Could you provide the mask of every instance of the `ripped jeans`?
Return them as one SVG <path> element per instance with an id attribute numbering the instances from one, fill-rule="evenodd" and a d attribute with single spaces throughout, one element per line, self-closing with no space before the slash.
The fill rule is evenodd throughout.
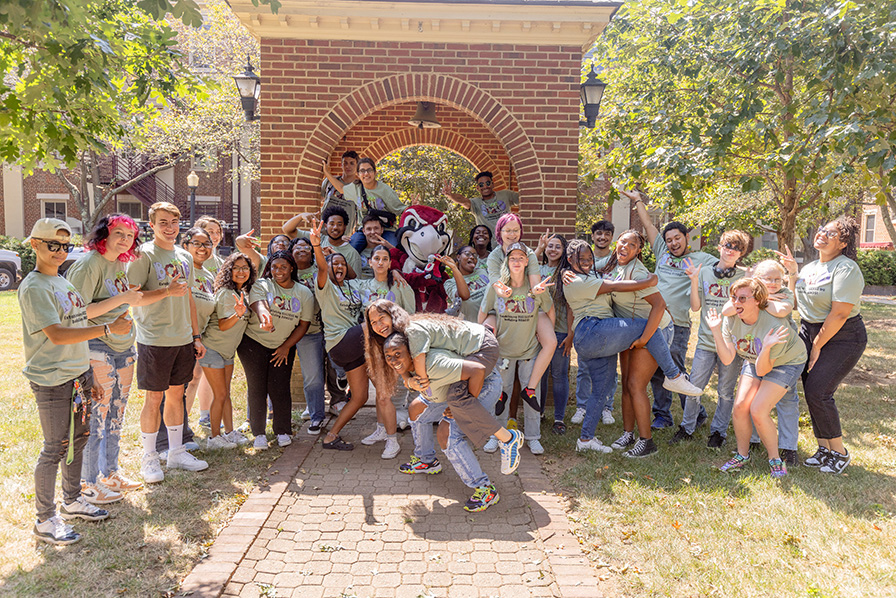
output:
<path id="1" fill-rule="evenodd" d="M 95 379 L 103 388 L 104 398 L 100 401 L 93 401 L 90 419 L 90 432 L 84 452 L 81 474 L 82 479 L 88 483 L 94 484 L 101 473 L 106 478 L 118 469 L 119 449 L 126 407 L 134 372 L 135 354 L 133 347 L 121 352 L 116 352 L 101 340 L 89 340 L 90 359 Z"/>

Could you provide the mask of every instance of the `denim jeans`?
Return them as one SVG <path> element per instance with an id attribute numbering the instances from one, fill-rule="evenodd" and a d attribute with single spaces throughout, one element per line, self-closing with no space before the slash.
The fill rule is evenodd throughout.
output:
<path id="1" fill-rule="evenodd" d="M 586 409 L 588 399 L 591 392 L 591 383 L 590 378 L 585 374 L 586 370 L 580 365 L 577 370 L 576 383 L 576 408 Z M 614 383 L 610 392 L 604 401 L 604 409 L 612 411 L 614 406 L 615 394 L 618 384 L 618 373 L 614 371 Z"/>
<path id="2" fill-rule="evenodd" d="M 133 347 L 121 352 L 114 351 L 104 342 L 95 339 L 88 342 L 91 364 L 96 382 L 103 388 L 104 396 L 102 400 L 92 402 L 90 425 L 90 434 L 84 452 L 81 478 L 91 484 L 95 483 L 99 475 L 107 477 L 119 469 L 120 441 L 127 402 L 134 373 L 135 352 Z"/>
<path id="3" fill-rule="evenodd" d="M 323 332 L 304 335 L 296 345 L 296 352 L 300 364 L 303 380 L 303 388 L 311 421 L 322 421 L 325 417 L 325 399 L 324 395 L 325 383 L 324 357 L 325 353 Z"/>
<path id="4" fill-rule="evenodd" d="M 89 370 L 77 378 L 84 389 L 87 413 L 82 421 L 82 406 L 72 419 L 73 380 L 57 386 L 48 387 L 30 383 L 36 400 L 43 438 L 43 446 L 35 468 L 35 498 L 38 520 L 43 521 L 56 514 L 55 496 L 56 474 L 61 463 L 63 497 L 66 504 L 73 502 L 81 495 L 81 476 L 83 453 L 89 435 L 90 401 L 90 389 L 93 385 L 93 373 Z M 74 456 L 71 464 L 66 464 L 72 420 L 74 424 Z"/>
<path id="5" fill-rule="evenodd" d="M 562 345 L 568 334 L 555 331 L 557 342 L 557 347 L 550 363 L 548 370 L 541 380 L 541 396 L 546 398 L 548 389 L 548 372 L 553 383 L 554 421 L 563 421 L 569 396 L 569 377 L 570 355 L 564 355 Z"/>
<path id="6" fill-rule="evenodd" d="M 453 418 L 444 418 L 449 426 L 448 442 L 444 453 L 464 484 L 472 489 L 490 484 L 489 478 L 482 469 L 474 453 L 471 445 Z M 415 446 L 414 454 L 425 462 L 430 463 L 436 458 L 434 429 L 432 424 L 442 420 L 444 410 L 448 407 L 447 403 L 433 403 L 419 397 L 426 405 L 424 412 L 415 420 L 411 421 L 411 428 Z M 478 399 L 483 408 L 492 413 L 501 393 L 502 381 L 498 372 L 492 372 L 485 380 Z"/>
<path id="7" fill-rule="evenodd" d="M 358 230 L 352 234 L 349 243 L 359 254 L 367 247 L 367 241 L 366 237 L 362 231 Z M 384 240 L 396 247 L 398 246 L 398 239 L 395 231 L 383 231 L 385 232 L 381 235 Z"/>
<path id="8" fill-rule="evenodd" d="M 672 393 L 663 387 L 664 375 L 660 366 L 651 379 L 651 386 L 654 397 L 652 410 L 655 419 L 661 419 L 669 425 L 673 425 L 674 421 L 671 413 Z M 674 325 L 673 339 L 670 348 L 670 353 L 675 363 L 681 371 L 685 372 L 685 360 L 691 331 L 690 327 Z M 701 404 L 698 419 L 706 418 L 706 412 Z M 685 395 L 679 395 L 682 408 L 685 408 Z"/>
<path id="9" fill-rule="evenodd" d="M 509 367 L 500 371 L 504 393 L 509 397 L 513 393 L 514 379 L 515 372 L 522 388 L 525 387 L 534 369 L 535 358 L 525 360 L 509 359 Z M 539 440 L 541 435 L 540 431 L 541 413 L 524 401 L 520 401 L 524 407 L 524 434 L 526 440 Z M 510 410 L 506 409 L 497 419 L 502 426 L 506 427 L 510 414 Z M 540 402 L 541 385 L 537 384 L 535 389 L 536 397 Z"/>
<path id="10" fill-rule="evenodd" d="M 608 394 L 614 392 L 616 381 L 617 354 L 615 353 L 610 356 L 585 359 L 579 356 L 579 368 L 587 378 L 590 389 L 590 395 L 586 398 L 585 413 L 580 434 L 580 438 L 584 441 L 590 440 L 594 437 L 597 425 L 601 418 Z"/>
<path id="11" fill-rule="evenodd" d="M 718 370 L 718 403 L 711 423 L 710 432 L 718 432 L 723 438 L 727 437 L 727 432 L 731 419 L 734 401 L 735 388 L 739 377 L 743 360 L 738 356 L 727 366 L 722 362 L 717 353 L 703 349 L 698 348 L 695 353 L 691 368 L 690 381 L 699 388 L 705 389 L 714 371 Z M 701 397 L 686 396 L 685 401 L 684 412 L 681 424 L 688 434 L 693 434 L 697 426 L 697 422 L 701 409 Z"/>

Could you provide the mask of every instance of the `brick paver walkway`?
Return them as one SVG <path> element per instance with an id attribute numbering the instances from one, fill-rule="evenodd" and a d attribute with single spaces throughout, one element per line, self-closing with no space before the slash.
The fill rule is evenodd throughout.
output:
<path id="1" fill-rule="evenodd" d="M 344 436 L 357 443 L 353 452 L 327 451 L 303 430 L 272 466 L 263 485 L 253 492 L 210 550 L 210 554 L 182 583 L 181 596 L 269 596 L 305 598 L 374 597 L 536 597 L 593 598 L 612 592 L 597 577 L 579 549 L 577 539 L 570 534 L 563 500 L 554 494 L 535 457 L 524 448 L 523 464 L 515 476 L 500 476 L 498 454 L 476 453 L 501 494 L 499 503 L 480 513 L 468 513 L 461 508 L 471 491 L 463 485 L 445 458 L 441 475 L 409 475 L 398 472 L 397 465 L 409 458 L 413 447 L 410 432 L 401 435 L 402 451 L 398 459 L 381 460 L 382 444 L 367 448 L 356 441 L 376 423 L 374 410 L 366 406 L 347 427 Z"/>

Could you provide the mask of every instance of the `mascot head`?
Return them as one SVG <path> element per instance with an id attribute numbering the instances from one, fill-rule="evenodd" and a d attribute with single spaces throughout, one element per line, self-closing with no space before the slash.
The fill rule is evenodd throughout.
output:
<path id="1" fill-rule="evenodd" d="M 451 245 L 453 232 L 447 229 L 447 216 L 439 210 L 425 205 L 410 205 L 401 215 L 400 226 L 397 232 L 399 246 L 417 266 L 423 268 L 429 261 L 431 256 L 437 254 L 445 255 Z"/>

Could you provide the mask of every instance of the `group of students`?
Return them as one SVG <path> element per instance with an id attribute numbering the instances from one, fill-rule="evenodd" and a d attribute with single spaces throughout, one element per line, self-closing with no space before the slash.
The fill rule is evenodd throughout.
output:
<path id="1" fill-rule="evenodd" d="M 327 390 L 332 418 L 323 437 L 323 449 L 354 450 L 340 433 L 367 400 L 371 380 L 376 390 L 377 427 L 361 444 L 385 443 L 384 460 L 399 455 L 398 427 L 410 425 L 414 454 L 399 469 L 408 474 L 440 472 L 435 443 L 473 493 L 463 508 L 480 512 L 499 500 L 497 489 L 480 465 L 473 450 L 501 451 L 501 473 L 515 471 L 524 441 L 533 454 L 542 454 L 541 427 L 549 378 L 554 398 L 553 434 L 565 434 L 571 348 L 579 356 L 573 424 L 582 424 L 576 450 L 608 453 L 617 448 L 633 459 L 657 452 L 651 430 L 670 426 L 673 393 L 680 393 L 684 416 L 672 443 L 690 439 L 707 416 L 699 400 L 714 370 L 719 372 L 718 401 L 707 446 L 721 448 L 732 419 L 738 450 L 720 469 L 739 469 L 749 461 L 752 433 L 767 447 L 772 476 L 786 475 L 786 464 L 795 464 L 799 412 L 796 383 L 801 376 L 819 450 L 804 463 L 840 474 L 851 459 L 844 446 L 833 392 L 861 355 L 866 341 L 858 303 L 864 283 L 855 259 L 857 224 L 843 217 L 821 228 L 814 241 L 820 257 L 800 270 L 789 252 L 747 270 L 740 265 L 752 247 L 748 234 L 728 230 L 719 241 L 720 258 L 689 249 L 688 228 L 673 221 L 660 232 L 651 223 L 639 194 L 629 192 L 648 234 L 628 229 L 613 242 L 613 225 L 605 220 L 592 226 L 592 244 L 545 233 L 534 250 L 521 243 L 523 224 L 516 212 L 517 195 L 493 189 L 491 172 L 476 175 L 481 198 L 448 197 L 473 210 L 477 223 L 455 255 L 437 257 L 451 275 L 446 284 L 450 314 L 415 313 L 415 298 L 400 272 L 391 268 L 395 220 L 403 207 L 394 191 L 376 178 L 374 161 L 345 152 L 342 177 L 325 172 L 320 214 L 297 214 L 263 248 L 251 232 L 236 239 L 237 250 L 225 259 L 215 252 L 224 231 L 217 220 L 206 216 L 181 235 L 179 209 L 161 201 L 148 210 L 153 240 L 139 245 L 136 222 L 121 213 L 102 217 L 86 241 L 89 252 L 61 278 L 57 272 L 71 246 L 71 228 L 59 219 L 38 220 L 29 238 L 38 263 L 20 286 L 27 377 L 37 400 L 45 441 L 35 473 L 38 538 L 59 545 L 81 538 L 64 520 L 78 518 L 93 521 L 109 517 L 102 506 L 143 485 L 120 474 L 117 451 L 133 373 L 146 398 L 140 417 L 143 483 L 162 482 L 162 466 L 200 472 L 209 465 L 188 451 L 198 448 L 186 419 L 195 396 L 200 402 L 200 424 L 209 426 L 206 449 L 268 448 L 267 419 L 279 446 L 291 444 L 291 373 L 298 354 L 311 435 L 325 430 Z M 237 354 L 246 373 L 249 440 L 234 424 L 230 385 Z M 611 423 L 616 386 L 620 386 L 623 434 L 608 447 L 595 436 L 598 422 Z M 701 311 L 697 348 L 689 380 L 683 364 L 690 334 L 690 311 Z M 649 273 L 639 258 L 649 241 L 657 258 L 656 273 Z M 53 485 L 62 460 L 63 503 L 57 516 Z M 523 403 L 523 430 L 516 429 L 517 399 Z M 799 310 L 799 331 L 790 315 Z M 777 406 L 777 429 L 769 414 Z"/>

